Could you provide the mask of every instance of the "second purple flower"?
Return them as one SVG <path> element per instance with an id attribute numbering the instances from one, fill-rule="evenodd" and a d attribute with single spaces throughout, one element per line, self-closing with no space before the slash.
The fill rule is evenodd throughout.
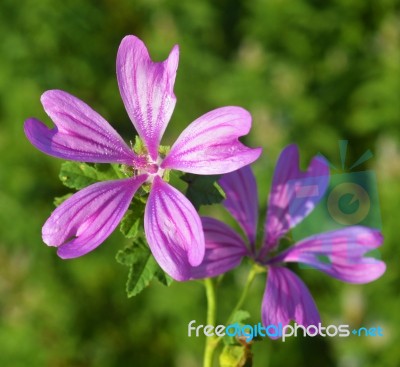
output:
<path id="1" fill-rule="evenodd" d="M 210 217 L 202 217 L 206 246 L 205 258 L 202 264 L 192 269 L 192 279 L 198 279 L 218 276 L 238 266 L 243 257 L 248 257 L 268 271 L 267 282 L 261 309 L 262 322 L 265 326 L 282 324 L 287 325 L 292 320 L 303 326 L 316 325 L 320 322 L 320 317 L 312 296 L 303 281 L 291 270 L 286 267 L 286 263 L 300 263 L 321 271 L 341 281 L 358 284 L 370 282 L 380 277 L 386 270 L 385 262 L 364 255 L 380 246 L 383 240 L 382 234 L 378 230 L 361 226 L 349 226 L 344 228 L 310 236 L 283 250 L 279 249 L 281 241 L 288 232 L 310 214 L 325 194 L 329 181 L 329 167 L 326 161 L 319 157 L 314 157 L 306 171 L 302 172 L 299 166 L 299 154 L 297 146 L 291 144 L 281 152 L 274 173 L 268 203 L 267 215 L 264 224 L 264 235 L 261 246 L 256 246 L 256 235 L 258 223 L 258 197 L 256 180 L 249 166 L 223 176 L 219 182 L 227 197 L 223 204 L 244 231 L 246 240 L 225 223 Z"/>

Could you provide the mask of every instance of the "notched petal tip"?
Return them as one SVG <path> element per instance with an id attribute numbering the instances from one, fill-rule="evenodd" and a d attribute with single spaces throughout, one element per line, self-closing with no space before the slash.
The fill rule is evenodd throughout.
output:
<path id="1" fill-rule="evenodd" d="M 174 78 L 175 76 L 175 74 L 177 70 L 179 62 L 179 56 L 180 52 L 179 49 L 179 45 L 174 45 L 166 61 L 165 61 L 168 72 L 173 75 Z"/>
<path id="2" fill-rule="evenodd" d="M 130 165 L 140 165 L 140 160 L 126 144 L 120 136 L 107 121 L 85 103 L 67 92 L 59 90 L 49 90 L 42 94 L 41 99 L 44 109 L 56 126 L 50 129 L 37 119 L 29 119 L 25 122 L 24 129 L 27 136 L 34 146 L 46 154 L 59 158 L 70 160 L 97 163 L 118 163 Z"/>
<path id="3" fill-rule="evenodd" d="M 324 156 L 320 155 L 316 155 L 312 160 L 311 162 L 316 162 L 324 166 L 324 169 L 328 169 L 329 171 L 329 163 L 327 159 Z"/>
<path id="4" fill-rule="evenodd" d="M 288 249 L 282 254 L 277 256 L 276 260 L 287 262 L 299 262 L 321 271 L 333 277 L 342 281 L 357 284 L 367 283 L 375 280 L 381 276 L 385 272 L 386 266 L 383 261 L 368 256 L 368 252 L 377 248 L 382 244 L 383 237 L 379 231 L 361 226 L 349 226 L 341 229 L 314 235 L 304 239 Z"/>
<path id="5" fill-rule="evenodd" d="M 127 35 L 121 40 L 119 48 L 117 53 L 122 53 L 118 56 L 123 56 L 122 54 L 132 52 L 138 54 L 142 57 L 142 61 L 146 61 L 154 64 L 165 63 L 167 67 L 170 71 L 176 71 L 178 66 L 179 58 L 179 45 L 177 44 L 173 46 L 167 58 L 163 61 L 153 61 L 147 48 L 145 44 L 141 39 L 134 35 Z"/>
<path id="6" fill-rule="evenodd" d="M 135 128 L 147 147 L 149 153 L 153 160 L 157 159 L 159 144 L 170 119 L 175 106 L 176 100 L 173 90 L 179 58 L 179 52 L 176 45 L 172 50 L 167 59 L 161 62 L 153 62 L 145 45 L 140 39 L 134 36 L 126 36 L 122 41 L 118 50 L 116 66 L 117 76 L 120 93 L 124 103 L 127 112 Z"/>
<path id="7" fill-rule="evenodd" d="M 29 141 L 36 147 L 41 150 L 41 146 L 40 141 L 42 141 L 51 131 L 43 122 L 35 118 L 29 118 L 27 119 L 26 119 L 23 126 L 24 132 Z"/>

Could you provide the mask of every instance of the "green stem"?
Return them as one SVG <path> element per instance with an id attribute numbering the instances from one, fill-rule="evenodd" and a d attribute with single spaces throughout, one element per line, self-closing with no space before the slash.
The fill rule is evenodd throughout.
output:
<path id="1" fill-rule="evenodd" d="M 207 325 L 215 326 L 216 320 L 216 295 L 214 282 L 212 278 L 208 278 L 204 280 L 204 284 L 206 289 L 207 305 Z M 217 339 L 214 335 L 214 337 L 207 337 L 206 342 L 204 353 L 203 367 L 212 367 L 213 365 L 214 353 L 219 341 Z"/>
<path id="2" fill-rule="evenodd" d="M 237 303 L 232 311 L 229 316 L 225 324 L 225 325 L 229 325 L 231 322 L 235 314 L 242 306 L 247 296 L 249 290 L 255 278 L 255 277 L 260 271 L 259 267 L 256 265 L 251 268 L 251 269 L 248 275 L 244 288 L 240 297 Z M 218 337 L 216 341 L 217 345 L 222 338 L 222 337 Z"/>
<path id="3" fill-rule="evenodd" d="M 206 290 L 207 304 L 207 325 L 216 326 L 216 299 L 215 284 L 212 278 L 208 278 L 204 280 L 204 285 Z M 257 274 L 261 272 L 260 267 L 255 264 L 251 269 L 248 275 L 245 286 L 242 292 L 241 296 L 238 301 L 227 320 L 228 321 L 224 324 L 228 326 L 232 319 L 235 314 L 242 306 L 247 296 L 249 290 L 254 279 Z M 222 338 L 223 337 L 219 337 L 214 336 L 210 337 L 207 337 L 206 342 L 204 353 L 203 367 L 212 367 L 213 365 L 214 354 L 217 347 Z M 262 271 L 266 271 L 263 268 Z"/>

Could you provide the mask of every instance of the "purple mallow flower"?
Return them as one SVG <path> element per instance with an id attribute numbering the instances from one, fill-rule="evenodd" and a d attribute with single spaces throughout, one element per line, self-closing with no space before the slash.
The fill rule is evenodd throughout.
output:
<path id="1" fill-rule="evenodd" d="M 285 267 L 285 263 L 298 262 L 322 271 L 335 278 L 350 283 L 367 283 L 380 277 L 386 269 L 383 262 L 370 257 L 363 257 L 367 252 L 381 245 L 383 238 L 378 230 L 360 226 L 353 226 L 308 237 L 281 252 L 277 253 L 280 240 L 286 235 L 288 231 L 300 222 L 311 212 L 321 199 L 327 188 L 329 180 L 328 165 L 323 158 L 315 157 L 310 164 L 306 172 L 301 172 L 299 168 L 299 157 L 298 148 L 293 144 L 284 149 L 280 156 L 274 173 L 264 228 L 264 236 L 261 248 L 257 249 L 255 244 L 256 238 L 258 211 L 258 199 L 256 182 L 250 167 L 244 167 L 239 170 L 223 176 L 219 182 L 228 197 L 224 202 L 224 206 L 237 221 L 246 235 L 248 246 L 240 235 L 227 225 L 213 218 L 201 217 L 205 234 L 206 248 L 204 262 L 199 266 L 192 268 L 192 279 L 196 279 L 220 275 L 239 265 L 243 257 L 247 256 L 268 269 L 267 283 L 262 304 L 262 323 L 266 325 L 281 323 L 286 326 L 291 320 L 305 326 L 318 324 L 320 317 L 310 292 L 300 278 L 293 272 Z"/>
<path id="2" fill-rule="evenodd" d="M 62 258 L 74 258 L 85 254 L 99 246 L 114 230 L 124 215 L 136 191 L 145 183 L 151 185 L 150 192 L 146 205 L 144 223 L 146 237 L 155 259 L 166 272 L 177 280 L 186 280 L 190 274 L 190 267 L 198 265 L 203 261 L 205 245 L 201 221 L 193 206 L 184 195 L 164 181 L 163 177 L 166 170 L 174 169 L 201 175 L 227 173 L 238 169 L 256 160 L 262 149 L 250 149 L 239 142 L 238 138 L 248 133 L 251 126 L 251 115 L 241 107 L 223 107 L 205 114 L 190 124 L 181 134 L 167 155 L 163 158 L 159 153 L 160 142 L 175 107 L 176 99 L 173 90 L 178 65 L 179 49 L 175 45 L 166 61 L 153 63 L 143 42 L 134 36 L 127 36 L 122 41 L 118 51 L 116 68 L 119 88 L 126 110 L 146 149 L 142 155 L 131 150 L 109 123 L 82 101 L 64 91 L 54 90 L 45 92 L 41 98 L 44 109 L 56 125 L 52 130 L 35 118 L 27 119 L 24 126 L 25 134 L 33 145 L 46 154 L 69 160 L 100 163 L 117 163 L 132 167 L 133 174 L 130 178 L 96 183 L 79 191 L 57 208 L 43 226 L 42 234 L 45 244 L 58 247 L 58 255 Z"/>

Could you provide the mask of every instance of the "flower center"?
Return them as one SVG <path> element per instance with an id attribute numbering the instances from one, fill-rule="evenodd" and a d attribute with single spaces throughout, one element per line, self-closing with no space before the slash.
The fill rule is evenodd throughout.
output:
<path id="1" fill-rule="evenodd" d="M 156 162 L 153 161 L 149 159 L 148 160 L 147 164 L 142 168 L 138 169 L 137 172 L 138 175 L 142 174 L 146 174 L 149 176 L 148 177 L 146 181 L 148 183 L 152 183 L 155 177 L 158 176 L 162 178 L 165 170 L 161 168 L 160 167 L 162 160 L 159 156 Z"/>
<path id="2" fill-rule="evenodd" d="M 158 172 L 159 166 L 157 164 L 153 163 L 149 165 L 145 168 L 147 168 L 147 172 L 150 174 L 156 174 Z"/>

